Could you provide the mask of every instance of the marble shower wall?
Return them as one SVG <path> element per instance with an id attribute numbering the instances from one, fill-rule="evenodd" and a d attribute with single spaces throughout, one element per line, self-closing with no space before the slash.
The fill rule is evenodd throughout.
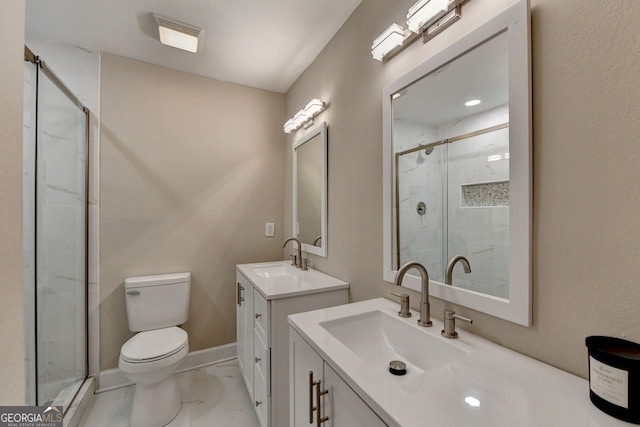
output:
<path id="1" fill-rule="evenodd" d="M 399 217 L 402 225 L 399 238 L 400 263 L 417 259 L 427 267 L 432 280 L 443 281 L 444 269 L 449 259 L 456 255 L 466 255 L 472 266 L 472 274 L 465 274 L 460 266 L 454 270 L 453 283 L 457 286 L 508 299 L 509 247 L 509 219 L 508 196 L 509 165 L 508 156 L 508 128 L 475 137 L 436 147 L 428 156 L 424 150 L 401 156 L 398 168 L 400 180 L 399 197 Z M 495 125 L 508 122 L 508 106 L 504 106 L 457 121 L 436 127 L 401 121 L 394 121 L 394 150 L 399 151 Z M 421 200 L 426 204 L 425 215 L 418 214 L 416 207 Z M 445 166 L 447 171 L 447 182 L 443 181 Z M 449 224 L 443 231 L 442 223 Z M 467 193 L 466 200 L 463 191 Z"/>

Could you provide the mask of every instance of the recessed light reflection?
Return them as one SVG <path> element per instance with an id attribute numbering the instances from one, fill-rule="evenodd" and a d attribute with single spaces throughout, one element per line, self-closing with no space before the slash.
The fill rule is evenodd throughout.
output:
<path id="1" fill-rule="evenodd" d="M 491 162 L 498 161 L 502 160 L 502 155 L 498 154 L 499 155 L 494 155 L 488 156 L 488 162 Z"/>
<path id="2" fill-rule="evenodd" d="M 474 100 L 470 100 L 466 102 L 465 101 L 465 106 L 471 107 L 474 106 L 479 105 L 482 101 L 478 99 L 472 99 Z"/>
<path id="3" fill-rule="evenodd" d="M 465 396 L 465 403 L 466 403 L 470 406 L 475 408 L 476 407 L 480 407 L 480 401 L 477 399 L 471 396 L 467 396 L 466 398 Z"/>

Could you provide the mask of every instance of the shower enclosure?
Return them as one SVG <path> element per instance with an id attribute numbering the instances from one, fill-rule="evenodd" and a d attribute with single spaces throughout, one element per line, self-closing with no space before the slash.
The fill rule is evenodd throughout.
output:
<path id="1" fill-rule="evenodd" d="M 45 62 L 25 47 L 23 171 L 23 269 L 26 357 L 27 403 L 40 405 L 54 403 L 67 409 L 87 375 L 87 236 L 88 128 L 89 112 L 56 76 Z"/>

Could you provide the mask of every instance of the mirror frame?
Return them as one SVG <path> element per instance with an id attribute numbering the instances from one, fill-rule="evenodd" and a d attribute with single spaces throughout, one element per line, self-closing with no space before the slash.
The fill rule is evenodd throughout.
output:
<path id="1" fill-rule="evenodd" d="M 508 37 L 509 93 L 510 208 L 509 217 L 510 225 L 509 298 L 505 299 L 443 284 L 435 281 L 430 281 L 430 295 L 438 298 L 525 326 L 532 326 L 532 259 L 531 255 L 532 215 L 532 141 L 530 12 L 528 0 L 522 0 L 385 87 L 382 94 L 383 117 L 383 260 L 384 280 L 393 283 L 397 271 L 394 267 L 394 248 L 395 244 L 394 219 L 395 214 L 393 145 L 392 136 L 393 117 L 392 112 L 392 95 L 412 84 L 503 31 L 507 31 Z M 420 279 L 412 275 L 406 275 L 402 285 L 420 292 Z"/>
<path id="2" fill-rule="evenodd" d="M 292 183 L 293 191 L 292 196 L 293 214 L 292 235 L 297 237 L 296 229 L 297 227 L 297 154 L 296 149 L 309 141 L 319 135 L 323 146 L 322 173 L 321 210 L 321 236 L 322 246 L 319 247 L 304 243 L 302 243 L 302 250 L 308 253 L 323 257 L 327 257 L 327 248 L 328 244 L 327 237 L 327 211 L 328 163 L 328 149 L 327 126 L 325 121 L 308 130 L 301 139 L 292 144 L 292 156 L 293 162 Z M 297 243 L 293 246 L 297 247 Z"/>

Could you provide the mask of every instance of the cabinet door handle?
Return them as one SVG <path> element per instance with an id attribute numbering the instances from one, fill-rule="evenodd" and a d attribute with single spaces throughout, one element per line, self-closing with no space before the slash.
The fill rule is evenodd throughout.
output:
<path id="1" fill-rule="evenodd" d="M 261 358 L 257 357 L 255 357 L 255 363 L 257 363 L 261 361 Z"/>
<path id="2" fill-rule="evenodd" d="M 316 408 L 313 404 L 313 388 L 316 383 L 313 378 L 313 371 L 309 371 L 309 424 L 313 424 L 313 413 L 316 409 Z"/>
<path id="3" fill-rule="evenodd" d="M 321 415 L 321 396 L 328 394 L 330 392 L 327 390 L 321 391 L 321 382 L 322 381 L 318 380 L 314 383 L 316 387 L 316 426 L 319 427 L 324 423 L 330 419 L 327 416 L 323 417 Z"/>
<path id="4" fill-rule="evenodd" d="M 255 313 L 255 319 L 257 319 L 261 317 L 263 315 L 259 313 Z"/>
<path id="5" fill-rule="evenodd" d="M 246 300 L 242 297 L 241 292 L 245 289 L 238 281 L 237 283 L 237 305 L 240 306 L 242 305 L 242 301 Z"/>
<path id="6" fill-rule="evenodd" d="M 255 401 L 255 406 L 258 407 L 260 406 L 262 402 L 260 401 Z"/>

